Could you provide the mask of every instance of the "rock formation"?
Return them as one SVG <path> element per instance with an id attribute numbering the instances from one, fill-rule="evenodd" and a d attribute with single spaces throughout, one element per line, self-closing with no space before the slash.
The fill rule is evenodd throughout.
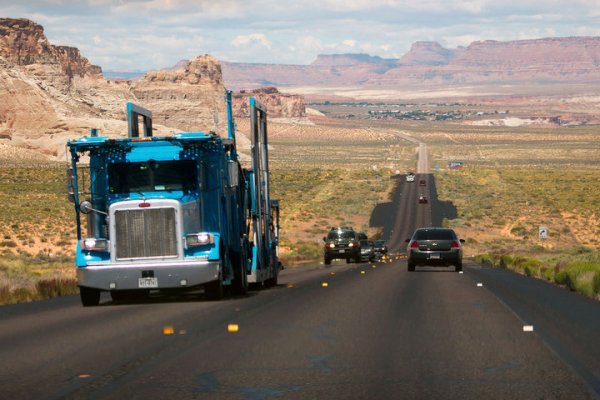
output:
<path id="1" fill-rule="evenodd" d="M 405 85 L 474 84 L 497 83 L 501 84 L 524 83 L 598 83 L 600 79 L 600 37 L 569 37 L 511 41 L 506 42 L 492 41 L 475 42 L 465 48 L 447 49 L 435 42 L 416 42 L 407 54 L 397 60 L 374 57 L 362 54 L 320 55 L 311 65 L 277 65 L 234 63 L 223 63 L 223 72 L 226 86 L 236 88 L 248 88 L 269 85 L 280 87 L 297 86 L 378 85 L 398 86 Z"/>
<path id="2" fill-rule="evenodd" d="M 65 142 L 70 138 L 75 138 L 85 134 L 92 128 L 100 128 L 101 135 L 122 136 L 127 134 L 125 107 L 126 101 L 133 101 L 153 111 L 155 135 L 162 135 L 179 130 L 208 131 L 215 130 L 214 115 L 219 115 L 219 133 L 224 133 L 226 124 L 224 90 L 220 64 L 210 56 L 198 57 L 171 71 L 159 71 L 147 73 L 140 81 L 105 81 L 100 67 L 93 65 L 74 47 L 51 45 L 44 34 L 42 26 L 26 19 L 0 18 L 0 142 L 12 145 L 36 149 L 50 156 L 64 157 Z"/>
<path id="3" fill-rule="evenodd" d="M 248 101 L 249 97 L 254 97 L 267 107 L 269 117 L 298 118 L 306 117 L 306 109 L 303 97 L 298 95 L 284 94 L 279 92 L 277 88 L 273 87 L 265 87 L 247 91 L 241 91 L 233 94 L 232 99 L 233 112 L 235 117 L 249 117 L 249 108 Z"/>
<path id="4" fill-rule="evenodd" d="M 438 42 L 432 42 L 421 41 L 413 43 L 411 47 L 410 51 L 400 58 L 397 64 L 408 65 L 445 65 L 452 59 L 456 51 L 443 48 Z"/>
<path id="5" fill-rule="evenodd" d="M 204 54 L 184 63 L 178 63 L 179 68 L 148 72 L 141 79 L 132 83 L 132 92 L 138 101 L 153 112 L 153 122 L 176 128 L 185 131 L 216 131 L 220 134 L 226 134 L 225 91 L 223 83 L 220 62 L 211 56 Z M 218 128 L 214 127 L 217 120 Z M 218 116 L 215 120 L 215 112 Z"/>

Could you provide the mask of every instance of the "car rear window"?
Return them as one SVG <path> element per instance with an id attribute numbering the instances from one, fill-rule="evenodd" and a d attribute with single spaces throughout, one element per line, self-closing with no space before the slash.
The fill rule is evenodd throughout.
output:
<path id="1" fill-rule="evenodd" d="M 417 230 L 414 236 L 414 240 L 455 240 L 456 238 L 454 231 L 450 230 Z"/>
<path id="2" fill-rule="evenodd" d="M 354 239 L 355 237 L 355 232 L 353 231 L 330 231 L 328 235 L 327 239 L 331 240 L 339 238 L 344 239 Z"/>

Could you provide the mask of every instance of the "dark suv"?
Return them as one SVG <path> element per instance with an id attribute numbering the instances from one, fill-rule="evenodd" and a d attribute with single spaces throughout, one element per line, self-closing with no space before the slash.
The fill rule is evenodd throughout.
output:
<path id="1" fill-rule="evenodd" d="M 408 271 L 414 271 L 416 265 L 454 265 L 456 271 L 462 271 L 462 248 L 461 244 L 465 242 L 463 239 L 459 239 L 456 233 L 451 228 L 420 228 L 415 231 L 411 239 L 407 239 L 408 244 L 407 251 L 407 255 Z"/>
<path id="2" fill-rule="evenodd" d="M 333 259 L 346 259 L 346 263 L 350 263 L 352 260 L 358 263 L 361 261 L 361 254 L 359 238 L 358 234 L 352 228 L 346 227 L 341 227 L 339 228 L 332 228 L 329 232 L 327 236 L 322 239 L 325 241 L 324 252 L 324 264 L 329 265 Z"/>

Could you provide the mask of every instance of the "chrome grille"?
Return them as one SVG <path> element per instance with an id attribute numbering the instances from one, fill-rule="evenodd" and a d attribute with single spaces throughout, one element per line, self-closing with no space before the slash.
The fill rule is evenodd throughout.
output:
<path id="1" fill-rule="evenodd" d="M 115 215 L 116 259 L 167 257 L 177 256 L 177 241 L 175 208 L 157 208 L 151 209 L 116 210 Z"/>

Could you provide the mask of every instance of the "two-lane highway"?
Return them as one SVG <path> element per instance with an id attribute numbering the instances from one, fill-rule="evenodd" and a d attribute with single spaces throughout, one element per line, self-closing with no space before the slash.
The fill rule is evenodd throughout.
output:
<path id="1" fill-rule="evenodd" d="M 0 382 L 3 398 L 175 399 L 294 399 L 487 398 L 497 399 L 518 398 L 587 399 L 594 397 L 583 379 L 554 352 L 536 332 L 523 332 L 523 322 L 488 289 L 476 286 L 478 277 L 469 270 L 464 274 L 438 270 L 409 273 L 403 260 L 372 265 L 364 264 L 336 264 L 331 268 L 316 267 L 285 271 L 277 288 L 252 293 L 248 298 L 230 298 L 220 302 L 167 300 L 121 305 L 108 302 L 97 308 L 82 308 L 75 296 L 44 302 L 0 308 Z M 238 324 L 239 332 L 228 333 L 229 324 Z M 174 334 L 164 335 L 164 327 L 171 327 Z M 574 325 L 564 329 L 583 329 Z"/>

